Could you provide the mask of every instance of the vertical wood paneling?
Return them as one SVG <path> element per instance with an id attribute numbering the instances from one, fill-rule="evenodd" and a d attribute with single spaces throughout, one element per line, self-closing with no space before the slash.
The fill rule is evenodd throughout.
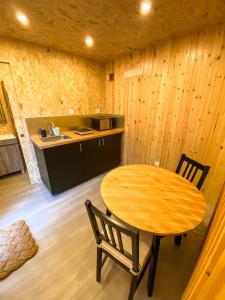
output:
<path id="1" fill-rule="evenodd" d="M 203 189 L 210 205 L 214 205 L 218 196 L 225 178 L 225 103 L 224 99 L 225 91 L 225 28 L 223 24 L 200 33 L 191 34 L 175 40 L 171 40 L 163 45 L 120 58 L 108 64 L 107 71 L 114 72 L 115 78 L 113 82 L 106 81 L 106 105 L 108 112 L 125 114 L 126 118 L 125 151 L 125 163 L 148 163 L 152 164 L 156 161 L 160 161 L 160 166 L 175 170 L 181 153 L 185 153 L 194 159 L 211 166 L 210 172 Z M 143 67 L 144 71 L 143 75 L 125 78 L 123 72 Z"/>
<path id="2" fill-rule="evenodd" d="M 225 241 L 225 221 L 224 217 L 225 211 L 225 189 L 223 189 L 215 214 L 202 251 L 191 278 L 189 282 L 183 295 L 182 300 L 193 300 L 197 299 L 201 300 L 216 299 L 220 300 L 224 299 L 225 295 L 225 287 L 224 283 L 225 269 L 225 251 L 224 247 Z"/>

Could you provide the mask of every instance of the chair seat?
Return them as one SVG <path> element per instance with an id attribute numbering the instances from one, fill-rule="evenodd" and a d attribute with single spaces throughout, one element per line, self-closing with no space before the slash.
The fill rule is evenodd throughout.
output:
<path id="1" fill-rule="evenodd" d="M 150 261 L 150 251 L 152 236 L 146 232 L 142 232 L 118 220 L 113 220 L 109 213 L 105 214 L 92 205 L 91 200 L 86 200 L 85 204 L 95 238 L 97 246 L 96 280 L 97 282 L 101 282 L 101 274 L 102 268 L 107 258 L 110 257 L 118 264 L 126 270 L 131 276 L 131 281 L 128 299 L 132 300 L 135 292 L 139 284 Z"/>
<path id="2" fill-rule="evenodd" d="M 139 273 L 146 261 L 149 255 L 148 255 L 150 251 L 152 242 L 152 235 L 143 231 L 140 231 L 139 234 Z M 131 270 L 132 270 L 133 266 L 132 261 L 127 257 L 117 250 L 107 242 L 103 240 L 98 247 L 99 247 L 106 251 L 114 257 Z M 129 254 L 132 253 L 131 244 L 131 240 L 132 239 L 127 236 L 122 234 L 122 239 L 123 243 L 124 251 Z M 115 236 L 116 239 L 116 233 L 114 236 Z M 110 243 L 112 243 L 111 241 L 110 239 Z"/>

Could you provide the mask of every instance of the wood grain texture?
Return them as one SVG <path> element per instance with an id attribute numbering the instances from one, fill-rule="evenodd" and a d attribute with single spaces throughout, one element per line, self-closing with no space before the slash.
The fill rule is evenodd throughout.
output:
<path id="1" fill-rule="evenodd" d="M 174 171 L 182 153 L 186 153 L 189 157 L 204 164 L 211 166 L 210 170 L 202 190 L 211 207 L 213 207 L 218 196 L 225 178 L 225 107 L 224 103 L 225 85 L 225 26 L 221 25 L 206 31 L 185 36 L 179 39 L 170 40 L 162 46 L 152 49 L 147 49 L 130 56 L 126 56 L 111 62 L 107 67 L 107 73 L 114 72 L 115 80 L 106 82 L 107 102 L 106 106 L 109 112 L 125 114 L 125 135 L 124 162 L 130 164 L 139 163 L 152 164 L 156 161 L 160 161 L 160 166 L 167 168 Z M 144 70 L 143 75 L 125 78 L 124 71 L 140 68 Z"/>
<path id="2" fill-rule="evenodd" d="M 0 149 L 0 154 L 3 162 L 4 168 L 5 166 L 6 173 L 0 174 L 1 175 L 9 174 L 12 173 L 17 172 L 19 171 L 24 172 L 24 168 L 22 159 L 18 144 L 12 144 L 14 145 L 1 146 Z"/>
<path id="3" fill-rule="evenodd" d="M 104 211 L 105 207 L 100 196 L 99 189 L 103 176 L 100 176 L 56 196 L 52 196 L 44 185 L 31 186 L 27 174 L 7 177 L 0 179 L 0 227 L 2 228 L 19 219 L 25 219 L 39 247 L 38 253 L 24 265 L 2 281 L 0 281 L 0 300 L 7 300 L 60 300 L 91 300 L 95 299 L 102 300 L 123 300 L 127 298 L 130 282 L 130 275 L 119 266 L 108 258 L 103 268 L 101 284 L 96 283 L 96 244 L 84 203 L 86 199 L 90 199 L 95 206 Z M 182 247 L 177 248 L 174 244 L 174 237 L 167 237 L 161 240 L 160 257 L 158 264 L 155 292 L 151 300 L 176 300 L 180 299 L 194 266 L 205 231 L 205 226 L 202 224 L 194 230 L 183 240 Z M 147 276 L 144 277 L 137 291 L 134 299 L 149 300 L 146 290 Z"/>
<path id="4" fill-rule="evenodd" d="M 224 283 L 225 271 L 225 251 L 224 247 L 225 243 L 225 221 L 224 217 L 225 211 L 225 188 L 223 188 L 214 216 L 210 229 L 208 232 L 203 249 L 191 278 L 183 295 L 182 300 L 192 300 L 197 299 L 201 300 L 214 299 L 219 300 L 225 298 L 225 287 Z"/>
<path id="5" fill-rule="evenodd" d="M 61 1 L 57 0 L 22 1 L 18 2 L 6 0 L 0 1 L 0 14 L 5 17 L 0 19 L 0 34 L 9 37 L 37 43 L 45 46 L 63 50 L 74 54 L 84 55 L 99 60 L 105 61 L 119 55 L 142 49 L 151 44 L 158 44 L 166 40 L 171 37 L 181 36 L 188 32 L 196 31 L 210 25 L 224 22 L 225 16 L 225 5 L 224 1 L 218 0 L 190 0 L 186 1 L 178 0 L 172 0 L 151 1 L 153 7 L 150 15 L 144 16 L 140 15 L 139 11 L 140 1 L 134 0 L 123 0 L 117 1 L 113 0 L 101 1 L 88 0 L 90 1 L 78 0 L 64 0 L 63 5 Z M 15 15 L 18 10 L 28 15 L 30 26 L 24 28 L 16 19 Z M 84 39 L 87 34 L 93 35 L 95 42 L 93 49 L 85 48 Z"/>
<path id="6" fill-rule="evenodd" d="M 66 131 L 61 133 L 70 137 L 70 139 L 62 140 L 51 142 L 42 142 L 40 136 L 34 135 L 36 136 L 31 136 L 31 141 L 41 149 L 44 149 L 62 145 L 77 142 L 81 142 L 87 140 L 93 139 L 95 138 L 107 136 L 124 132 L 124 129 L 120 128 L 117 128 L 108 130 L 100 131 L 95 131 L 91 134 L 87 135 L 83 135 L 75 134 L 75 133 L 71 131 Z"/>
<path id="7" fill-rule="evenodd" d="M 0 154 L 0 176 L 3 175 L 7 174 L 7 171 L 5 166 L 4 163 L 1 153 Z"/>
<path id="8" fill-rule="evenodd" d="M 17 142 L 16 136 L 12 134 L 3 134 L 5 135 L 0 135 L 0 146 L 3 146 L 7 145 L 16 144 Z"/>
<path id="9" fill-rule="evenodd" d="M 183 233 L 193 229 L 201 223 L 204 217 L 206 209 L 206 202 L 201 192 L 191 183 L 182 177 L 168 170 L 147 165 L 130 165 L 117 168 L 107 174 L 104 178 L 101 185 L 101 194 L 106 207 L 117 217 L 126 223 L 142 230 L 161 235 L 167 235 Z"/>

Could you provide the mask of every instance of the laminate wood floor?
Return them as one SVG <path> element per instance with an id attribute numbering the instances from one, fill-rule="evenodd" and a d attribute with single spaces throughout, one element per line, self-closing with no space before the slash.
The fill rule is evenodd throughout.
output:
<path id="1" fill-rule="evenodd" d="M 102 281 L 99 285 L 95 280 L 96 246 L 83 202 L 88 198 L 101 208 L 105 208 L 98 190 L 103 177 L 102 175 L 61 194 L 54 196 L 50 194 L 43 184 L 32 187 L 26 174 L 18 174 L 0 179 L 0 228 L 17 220 L 24 219 L 28 224 L 39 246 L 38 253 L 19 269 L 0 282 L 0 300 L 40 300 L 63 299 L 89 300 L 93 299 L 106 300 L 120 300 L 127 299 L 130 277 L 128 273 L 108 259 L 102 271 Z M 152 300 L 179 300 L 194 266 L 205 232 L 205 226 L 201 225 L 187 236 L 180 247 L 175 246 L 172 237 L 162 238 L 154 294 Z M 146 288 L 146 273 L 133 299 L 148 300 Z"/>

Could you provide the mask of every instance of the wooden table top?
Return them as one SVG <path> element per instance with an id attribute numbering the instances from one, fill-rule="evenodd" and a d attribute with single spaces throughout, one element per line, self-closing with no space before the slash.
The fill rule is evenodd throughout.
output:
<path id="1" fill-rule="evenodd" d="M 42 142 L 42 141 L 39 135 L 32 135 L 30 138 L 33 143 L 40 149 L 44 149 L 58 146 L 72 143 L 77 142 L 81 142 L 83 141 L 106 136 L 124 132 L 124 128 L 116 128 L 107 130 L 99 131 L 95 131 L 94 129 L 93 133 L 86 135 L 81 135 L 77 134 L 72 131 L 65 131 L 60 134 L 69 136 L 69 139 L 55 141 L 47 142 Z"/>
<path id="2" fill-rule="evenodd" d="M 205 215 L 206 209 L 206 202 L 201 192 L 191 183 L 184 178 L 177 174 L 165 169 L 156 167 L 149 165 L 129 165 L 117 168 L 108 173 L 104 178 L 102 182 L 100 191 L 104 202 L 109 211 L 121 220 L 139 229 L 159 235 L 171 235 L 184 233 L 197 227 L 202 221 Z"/>

